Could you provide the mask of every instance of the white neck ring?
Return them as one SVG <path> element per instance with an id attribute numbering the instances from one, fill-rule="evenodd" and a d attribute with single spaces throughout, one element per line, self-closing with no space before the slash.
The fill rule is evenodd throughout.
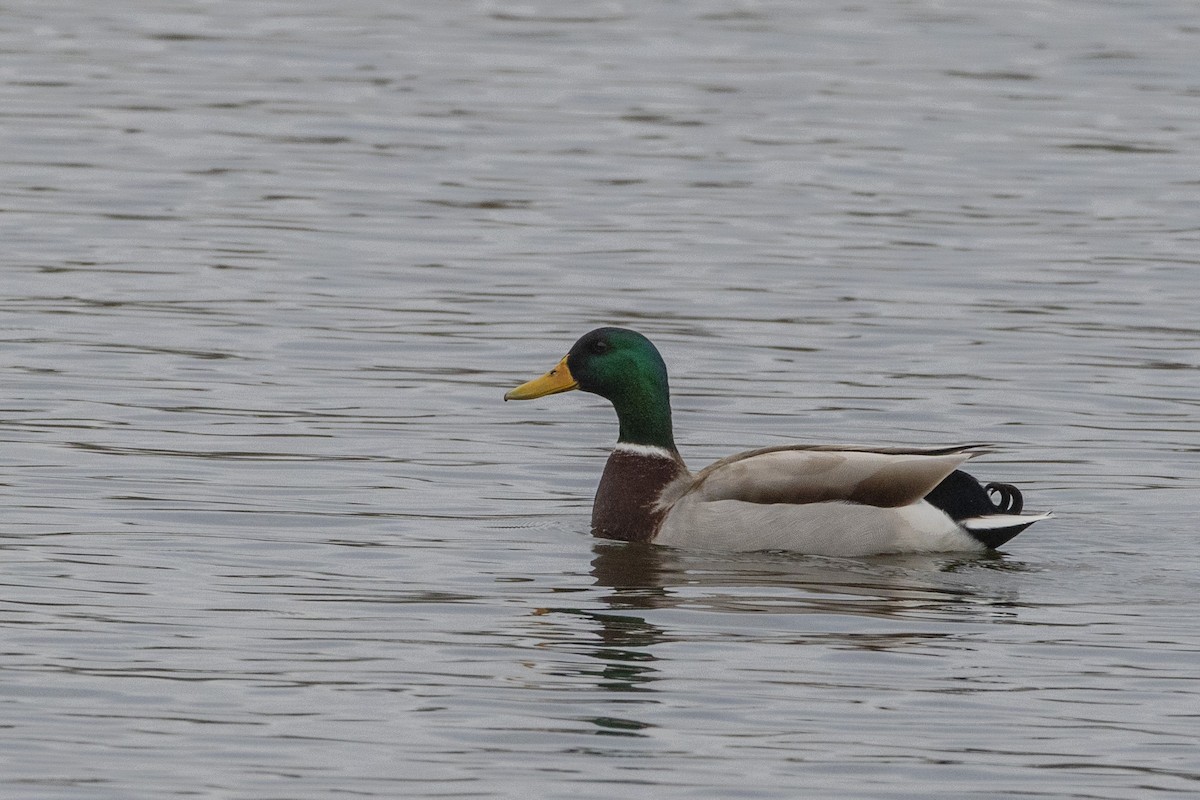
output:
<path id="1" fill-rule="evenodd" d="M 674 454 L 664 448 L 651 445 L 618 442 L 612 452 L 622 452 L 634 455 L 669 459 L 674 460 Z"/>

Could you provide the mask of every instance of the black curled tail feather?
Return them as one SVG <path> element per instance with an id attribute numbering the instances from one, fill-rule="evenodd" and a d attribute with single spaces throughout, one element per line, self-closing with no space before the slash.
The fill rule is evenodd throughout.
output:
<path id="1" fill-rule="evenodd" d="M 1019 489 L 1011 484 L 994 482 L 989 482 L 984 487 L 990 501 L 993 494 L 998 495 L 998 499 L 993 501 L 994 513 L 1011 514 L 1020 514 L 1023 508 L 1023 496 Z"/>

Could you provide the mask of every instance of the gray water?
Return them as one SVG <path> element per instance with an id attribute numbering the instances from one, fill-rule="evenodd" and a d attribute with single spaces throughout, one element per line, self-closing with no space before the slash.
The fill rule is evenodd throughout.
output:
<path id="1" fill-rule="evenodd" d="M 1200 792 L 1200 543 L 1195 525 L 1200 474 L 1200 15 L 1193 0 L 837 3 L 702 2 L 46 2 L 6 7 L 0 29 L 0 504 L 0 790 L 6 798 L 925 798 L 1190 796 Z M 887 444 L 996 443 L 974 472 L 1022 486 L 1028 510 L 1056 510 L 993 557 L 938 556 L 835 560 L 776 554 L 721 556 L 624 547 L 589 537 L 589 500 L 616 429 L 608 406 L 581 394 L 503 405 L 502 392 L 550 367 L 580 333 L 603 323 L 635 326 L 658 342 L 672 369 L 678 442 L 693 469 L 739 449 L 794 441 Z"/>

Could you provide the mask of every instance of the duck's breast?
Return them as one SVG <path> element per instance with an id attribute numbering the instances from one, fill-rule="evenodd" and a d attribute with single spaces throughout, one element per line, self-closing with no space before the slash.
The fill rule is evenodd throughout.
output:
<path id="1" fill-rule="evenodd" d="M 649 541 L 655 534 L 667 511 L 659 502 L 664 489 L 676 481 L 690 483 L 690 475 L 676 453 L 660 448 L 636 445 L 618 444 L 609 457 L 594 500 L 592 518 L 592 533 L 599 537 L 632 541 Z"/>

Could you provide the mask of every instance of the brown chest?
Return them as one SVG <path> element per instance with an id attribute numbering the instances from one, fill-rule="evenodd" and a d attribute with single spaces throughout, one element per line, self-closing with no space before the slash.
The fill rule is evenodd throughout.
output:
<path id="1" fill-rule="evenodd" d="M 628 450 L 618 447 L 609 457 L 597 491 L 592 514 L 592 533 L 599 537 L 632 541 L 648 541 L 653 538 L 666 512 L 656 507 L 663 488 L 687 471 L 682 462 L 672 455 Z"/>

